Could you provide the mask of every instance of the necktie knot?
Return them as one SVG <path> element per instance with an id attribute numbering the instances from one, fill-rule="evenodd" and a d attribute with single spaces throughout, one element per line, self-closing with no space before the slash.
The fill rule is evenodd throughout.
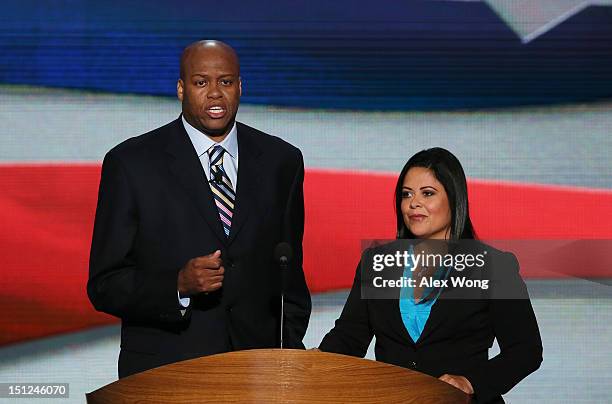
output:
<path id="1" fill-rule="evenodd" d="M 222 165 L 223 161 L 223 156 L 225 152 L 225 150 L 222 146 L 218 145 L 213 145 L 208 151 L 209 158 L 211 167 L 212 166 L 218 166 Z"/>

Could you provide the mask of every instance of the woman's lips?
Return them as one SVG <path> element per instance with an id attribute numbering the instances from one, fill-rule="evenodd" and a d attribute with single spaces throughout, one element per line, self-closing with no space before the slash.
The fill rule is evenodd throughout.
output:
<path id="1" fill-rule="evenodd" d="M 418 214 L 413 214 L 415 215 L 410 215 L 408 216 L 410 221 L 415 221 L 419 222 L 424 220 L 427 216 Z"/>

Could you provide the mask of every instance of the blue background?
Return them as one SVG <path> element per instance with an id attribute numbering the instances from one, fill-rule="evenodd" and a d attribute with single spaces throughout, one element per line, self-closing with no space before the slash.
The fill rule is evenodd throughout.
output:
<path id="1" fill-rule="evenodd" d="M 0 82 L 98 90 L 119 93 L 174 95 L 180 52 L 185 45 L 202 38 L 222 39 L 234 46 L 240 56 L 245 92 L 242 103 L 325 108 L 423 110 L 496 107 L 501 106 L 585 101 L 612 96 L 612 10 L 608 7 L 590 7 L 533 41 L 526 44 L 483 2 L 405 1 L 379 0 L 375 2 L 361 0 L 264 2 L 260 1 L 226 3 L 199 1 L 57 1 L 11 0 L 3 3 L 3 16 L 0 21 Z"/>

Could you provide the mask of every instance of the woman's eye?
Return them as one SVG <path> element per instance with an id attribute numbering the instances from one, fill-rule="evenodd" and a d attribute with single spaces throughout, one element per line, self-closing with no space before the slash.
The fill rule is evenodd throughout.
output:
<path id="1" fill-rule="evenodd" d="M 412 197 L 412 193 L 408 191 L 402 191 L 401 196 L 403 198 L 408 198 Z"/>
<path id="2" fill-rule="evenodd" d="M 430 196 L 434 195 L 434 192 L 432 191 L 423 191 L 423 195 L 426 196 Z"/>

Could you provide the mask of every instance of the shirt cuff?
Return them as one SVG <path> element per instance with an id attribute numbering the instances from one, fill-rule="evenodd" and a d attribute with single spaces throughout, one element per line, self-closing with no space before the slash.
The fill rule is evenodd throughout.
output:
<path id="1" fill-rule="evenodd" d="M 177 289 L 177 295 L 180 305 L 185 308 L 189 306 L 190 304 L 190 298 L 188 297 L 182 298 L 180 297 L 180 293 Z"/>

